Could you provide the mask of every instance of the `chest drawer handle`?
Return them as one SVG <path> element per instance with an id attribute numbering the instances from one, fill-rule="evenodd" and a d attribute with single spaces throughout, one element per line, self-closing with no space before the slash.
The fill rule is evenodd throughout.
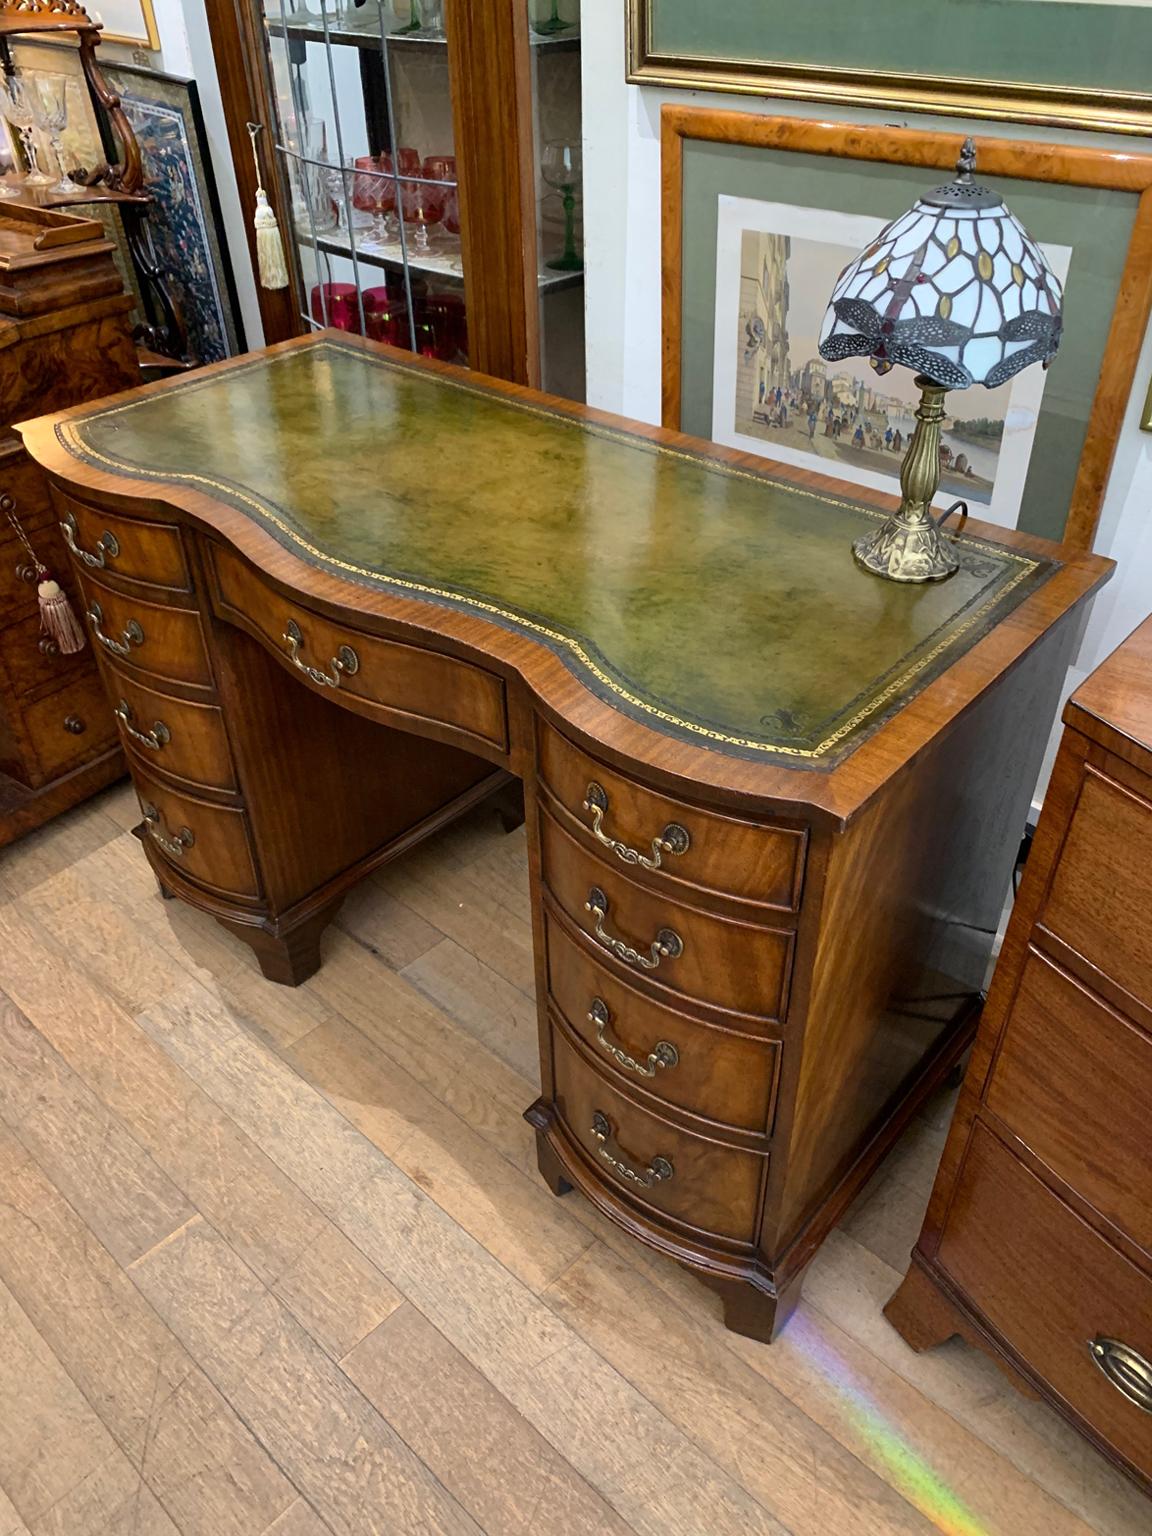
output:
<path id="1" fill-rule="evenodd" d="M 1147 1413 L 1152 1413 L 1152 1364 L 1131 1347 L 1115 1339 L 1098 1337 L 1088 1343 L 1094 1361 L 1113 1386 L 1128 1400 Z"/>
<path id="2" fill-rule="evenodd" d="M 342 676 L 351 676 L 358 672 L 360 663 L 356 653 L 349 645 L 342 645 L 329 664 L 332 669 L 330 673 L 309 665 L 300 659 L 299 652 L 303 644 L 302 631 L 297 623 L 290 619 L 287 623 L 283 639 L 288 647 L 287 655 L 292 665 L 303 673 L 316 684 L 336 689 L 340 688 Z"/>
<path id="3" fill-rule="evenodd" d="M 141 647 L 146 639 L 141 626 L 135 619 L 128 619 L 119 641 L 104 634 L 102 629 L 103 619 L 102 608 L 98 602 L 93 602 L 87 610 L 87 615 L 97 641 L 106 649 L 114 654 L 125 657 L 129 655 L 133 646 Z"/>
<path id="4" fill-rule="evenodd" d="M 159 751 L 171 742 L 171 730 L 161 721 L 156 721 L 149 732 L 141 732 L 133 725 L 134 713 L 126 700 L 121 699 L 116 707 L 114 712 L 126 733 L 133 739 L 151 750 Z"/>
<path id="5" fill-rule="evenodd" d="M 658 1041 L 644 1063 L 632 1058 L 620 1047 L 606 1037 L 606 1031 L 611 1021 L 610 1010 L 601 998 L 592 999 L 588 1016 L 589 1021 L 596 1026 L 598 1043 L 620 1066 L 645 1078 L 654 1078 L 660 1068 L 672 1069 L 679 1063 L 678 1049 L 669 1041 Z"/>
<path id="6" fill-rule="evenodd" d="M 187 827 L 183 827 L 174 838 L 168 835 L 162 823 L 159 811 L 154 804 L 142 802 L 141 807 L 146 822 L 149 835 L 165 852 L 174 857 L 181 858 L 187 850 L 193 847 L 195 843 L 194 835 Z"/>
<path id="7" fill-rule="evenodd" d="M 603 820 L 609 805 L 607 793 L 599 783 L 592 781 L 587 788 L 583 808 L 591 813 L 591 830 L 599 843 L 613 852 L 627 865 L 638 865 L 650 870 L 661 869 L 663 855 L 680 856 L 690 847 L 690 835 L 684 827 L 675 823 L 668 824 L 659 836 L 652 839 L 650 856 L 610 837 L 603 829 Z"/>
<path id="8" fill-rule="evenodd" d="M 595 937 L 601 945 L 623 963 L 649 971 L 657 969 L 663 959 L 674 959 L 683 953 L 683 941 L 673 930 L 665 928 L 659 930 L 645 954 L 623 940 L 606 933 L 604 924 L 608 911 L 608 899 L 601 889 L 592 887 L 584 907 L 593 915 Z"/>
<path id="9" fill-rule="evenodd" d="M 593 1114 L 591 1133 L 597 1143 L 597 1154 L 604 1161 L 623 1179 L 648 1189 L 658 1183 L 670 1180 L 674 1177 L 674 1166 L 667 1158 L 658 1155 L 654 1157 L 648 1167 L 640 1171 L 621 1159 L 612 1148 L 613 1130 L 608 1118 L 598 1109 Z"/>
<path id="10" fill-rule="evenodd" d="M 65 516 L 60 525 L 65 542 L 70 552 L 90 568 L 106 568 L 107 560 L 117 558 L 121 552 L 117 538 L 109 531 L 104 531 L 98 540 L 95 553 L 87 551 L 78 545 L 78 526 L 74 515 L 69 512 Z"/>

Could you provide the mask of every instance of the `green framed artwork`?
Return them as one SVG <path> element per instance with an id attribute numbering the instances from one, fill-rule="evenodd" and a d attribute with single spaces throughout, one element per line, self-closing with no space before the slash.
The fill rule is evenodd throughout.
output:
<path id="1" fill-rule="evenodd" d="M 898 496 L 898 453 L 883 441 L 860 444 L 817 442 L 812 422 L 797 423 L 792 403 L 814 396 L 804 368 L 822 369 L 814 337 L 838 270 L 873 235 L 952 171 L 963 140 L 956 134 L 765 117 L 758 114 L 665 106 L 662 113 L 664 321 L 663 425 Z M 1090 550 L 1152 302 L 1152 156 L 985 137 L 977 140 L 977 175 L 998 190 L 1065 280 L 1064 332 L 1060 352 L 1047 373 L 1036 370 L 1015 389 L 950 391 L 957 441 L 949 446 L 967 483 L 945 488 L 971 502 L 973 515 Z M 890 375 L 881 387 L 864 366 L 859 378 L 828 374 L 823 389 L 875 390 L 877 421 L 887 410 L 894 437 L 909 425 Z"/>
<path id="2" fill-rule="evenodd" d="M 775 95 L 883 108 L 1052 124 L 1140 134 L 1152 134 L 1152 6 L 1141 0 L 874 0 L 847 25 L 841 0 L 724 0 L 723 4 L 703 5 L 697 0 L 628 0 L 628 79 L 633 83 Z"/>

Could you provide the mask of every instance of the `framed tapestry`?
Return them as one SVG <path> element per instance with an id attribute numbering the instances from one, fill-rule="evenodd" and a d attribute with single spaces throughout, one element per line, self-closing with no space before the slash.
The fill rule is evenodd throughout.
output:
<path id="1" fill-rule="evenodd" d="M 847 25 L 841 0 L 725 0 L 724 5 L 701 5 L 698 0 L 628 0 L 628 80 L 634 83 L 792 97 L 880 108 L 1052 124 L 1142 134 L 1152 133 L 1152 9 L 1145 0 L 930 0 L 874 0 Z"/>
<path id="2" fill-rule="evenodd" d="M 101 66 L 106 80 L 118 95 L 140 146 L 145 172 L 145 188 L 157 204 L 150 223 L 157 255 L 183 313 L 191 355 L 200 363 L 216 362 L 245 349 L 234 282 L 222 229 L 220 209 L 195 81 L 125 65 L 108 63 Z"/>
<path id="3" fill-rule="evenodd" d="M 817 335 L 837 274 L 880 229 L 952 172 L 962 143 L 961 135 L 665 106 L 662 113 L 663 425 L 898 496 L 899 457 L 911 424 L 911 379 L 874 375 L 864 359 L 826 366 L 816 350 Z M 988 138 L 977 140 L 977 175 L 1001 192 L 1065 283 L 1064 333 L 1060 352 L 1047 373 L 1034 368 L 992 392 L 981 387 L 949 393 L 943 505 L 961 495 L 977 517 L 1090 549 L 1152 301 L 1152 156 Z M 850 415 L 862 430 L 841 435 L 835 428 Z M 851 411 L 833 409 L 842 396 Z"/>

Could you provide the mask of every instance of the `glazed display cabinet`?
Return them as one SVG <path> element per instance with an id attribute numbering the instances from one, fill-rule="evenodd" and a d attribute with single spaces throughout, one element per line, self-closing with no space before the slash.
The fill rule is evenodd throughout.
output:
<path id="1" fill-rule="evenodd" d="M 248 135 L 252 124 L 262 179 L 272 194 L 288 257 L 289 288 L 260 294 L 267 341 L 332 327 L 579 399 L 584 391 L 579 0 L 366 0 L 210 0 L 209 11 L 234 155 L 241 183 L 256 174 Z"/>

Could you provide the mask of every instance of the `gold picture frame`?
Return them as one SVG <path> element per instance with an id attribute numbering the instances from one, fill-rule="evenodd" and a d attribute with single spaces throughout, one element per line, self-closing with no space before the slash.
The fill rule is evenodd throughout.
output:
<path id="1" fill-rule="evenodd" d="M 160 49 L 160 38 L 152 0 L 101 0 L 100 13 L 104 21 L 101 37 L 103 41 L 155 51 Z M 113 30 L 123 21 L 127 22 L 129 13 L 138 13 L 142 24 L 143 35 L 137 30 Z"/>
<path id="2" fill-rule="evenodd" d="M 627 0 L 627 81 L 633 84 L 829 102 L 853 107 L 948 115 L 1152 136 L 1152 93 L 1097 89 L 1090 86 L 1064 86 L 796 64 L 774 60 L 754 61 L 696 54 L 660 54 L 653 44 L 652 0 Z"/>

